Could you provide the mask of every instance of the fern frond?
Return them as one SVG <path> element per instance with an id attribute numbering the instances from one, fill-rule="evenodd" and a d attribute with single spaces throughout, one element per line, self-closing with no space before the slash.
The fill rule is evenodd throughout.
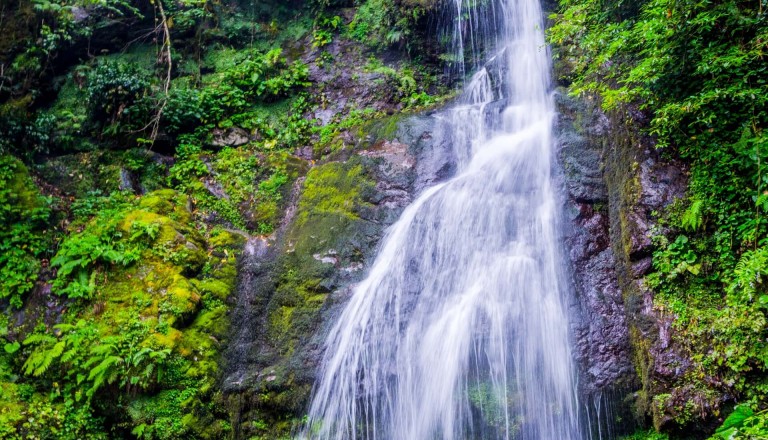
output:
<path id="1" fill-rule="evenodd" d="M 690 232 L 694 232 L 702 227 L 704 223 L 704 202 L 701 200 L 694 200 L 685 212 L 681 215 L 681 224 L 682 228 Z"/>

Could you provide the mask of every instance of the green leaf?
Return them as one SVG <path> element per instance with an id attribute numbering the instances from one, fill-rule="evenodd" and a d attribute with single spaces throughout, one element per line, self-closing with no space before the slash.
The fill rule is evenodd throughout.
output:
<path id="1" fill-rule="evenodd" d="M 745 420 L 754 415 L 754 411 L 747 405 L 743 404 L 735 407 L 733 412 L 728 416 L 721 427 L 717 429 L 716 433 L 722 436 L 727 432 L 731 432 L 741 426 Z"/>
<path id="2" fill-rule="evenodd" d="M 16 341 L 12 343 L 7 343 L 4 345 L 4 349 L 6 353 L 12 354 L 16 352 L 20 349 L 21 345 L 18 341 Z"/>

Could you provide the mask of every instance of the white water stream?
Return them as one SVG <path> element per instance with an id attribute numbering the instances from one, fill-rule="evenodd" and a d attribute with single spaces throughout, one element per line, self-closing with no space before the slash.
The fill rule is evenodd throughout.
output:
<path id="1" fill-rule="evenodd" d="M 459 166 L 454 178 L 424 191 L 388 232 L 367 278 L 357 286 L 353 296 L 330 332 L 306 427 L 298 438 L 330 440 L 537 439 L 567 440 L 580 438 L 565 300 L 564 272 L 558 253 L 556 201 L 551 178 L 553 106 L 550 94 L 549 55 L 544 42 L 541 8 L 537 0 L 488 0 L 482 14 L 475 8 L 466 9 L 467 0 L 455 0 L 456 28 L 452 35 L 457 54 L 463 54 L 468 44 L 495 56 L 468 81 L 461 102 L 444 115 L 444 124 L 450 132 Z"/>

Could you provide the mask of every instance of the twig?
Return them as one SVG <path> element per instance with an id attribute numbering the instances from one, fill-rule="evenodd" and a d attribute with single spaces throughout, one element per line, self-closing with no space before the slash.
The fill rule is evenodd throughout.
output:
<path id="1" fill-rule="evenodd" d="M 0 63 L 0 92 L 1 94 L 4 86 L 5 80 L 4 70 L 5 66 L 5 65 L 3 62 L 1 65 Z"/>
<path id="2" fill-rule="evenodd" d="M 121 53 L 126 53 L 130 46 L 134 43 L 140 40 L 143 40 L 154 34 L 156 34 L 161 30 L 161 25 L 159 25 L 151 29 L 145 33 L 129 41 L 125 44 L 121 50 Z"/>
<path id="3" fill-rule="evenodd" d="M 150 122 L 147 127 L 152 126 L 150 137 L 151 145 L 153 145 L 159 132 L 160 122 L 163 112 L 167 104 L 172 72 L 171 39 L 166 15 L 163 6 L 162 0 L 154 0 L 161 18 L 160 28 L 161 26 L 164 36 L 158 57 L 158 64 L 166 63 L 167 66 L 166 75 L 163 91 L 164 97 L 154 117 Z"/>

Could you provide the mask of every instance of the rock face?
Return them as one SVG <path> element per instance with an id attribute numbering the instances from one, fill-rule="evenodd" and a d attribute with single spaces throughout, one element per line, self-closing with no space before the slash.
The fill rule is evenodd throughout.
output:
<path id="1" fill-rule="evenodd" d="M 436 119 L 429 116 L 416 116 L 405 118 L 391 118 L 375 122 L 364 129 L 365 135 L 353 140 L 353 147 L 312 168 L 305 179 L 296 183 L 291 204 L 280 229 L 270 237 L 251 240 L 241 261 L 239 282 L 232 318 L 234 332 L 225 355 L 226 363 L 223 387 L 235 416 L 236 438 L 249 438 L 255 435 L 279 436 L 288 433 L 307 405 L 327 330 L 352 293 L 355 284 L 363 278 L 387 226 L 393 223 L 418 191 L 443 177 L 444 171 L 452 169 L 450 154 L 435 154 L 446 149 L 436 127 Z M 267 421 L 268 429 L 251 422 Z"/>
<path id="2" fill-rule="evenodd" d="M 241 263 L 239 284 L 232 315 L 234 332 L 225 355 L 226 363 L 223 387 L 234 417 L 237 438 L 288 433 L 308 404 L 326 332 L 364 275 L 386 230 L 420 191 L 455 174 L 456 160 L 435 116 L 391 117 L 371 123 L 355 135 L 345 134 L 345 148 L 314 168 L 295 185 L 290 206 L 278 231 L 268 238 L 251 239 Z M 664 343 L 670 324 L 654 313 L 651 293 L 643 288 L 642 278 L 651 266 L 650 215 L 684 194 L 686 181 L 679 165 L 661 163 L 645 140 L 637 138 L 618 121 L 608 117 L 593 106 L 558 95 L 558 159 L 564 196 L 563 239 L 574 285 L 572 308 L 575 356 L 580 365 L 580 382 L 584 408 L 592 429 L 617 434 L 633 427 L 634 414 L 645 414 L 652 381 L 676 371 L 670 367 L 684 361 L 684 356 Z M 622 427 L 612 421 L 622 418 Z"/>
<path id="3" fill-rule="evenodd" d="M 564 227 L 564 241 L 572 271 L 574 300 L 571 306 L 571 316 L 575 318 L 573 325 L 575 357 L 580 367 L 580 386 L 588 416 L 593 422 L 592 429 L 611 430 L 609 418 L 615 415 L 606 412 L 623 390 L 635 389 L 637 381 L 631 358 L 631 349 L 626 312 L 616 270 L 617 258 L 611 244 L 610 230 L 609 191 L 604 176 L 604 145 L 597 141 L 610 129 L 610 124 L 603 114 L 593 111 L 560 93 L 557 102 L 559 115 L 557 123 L 558 143 L 558 161 L 561 169 L 564 203 L 563 219 Z M 613 405 L 612 411 L 623 413 L 628 410 L 620 405 Z M 601 421 L 605 426 L 594 426 L 594 420 Z"/>
<path id="4" fill-rule="evenodd" d="M 576 355 L 582 366 L 582 385 L 586 394 L 601 395 L 607 392 L 618 400 L 612 409 L 619 413 L 631 410 L 639 420 L 652 414 L 656 427 L 662 427 L 669 418 L 658 405 L 651 405 L 652 398 L 685 373 L 686 355 L 682 348 L 671 345 L 669 337 L 671 321 L 654 308 L 652 291 L 644 286 L 644 277 L 652 267 L 654 212 L 660 212 L 676 199 L 684 196 L 687 185 L 685 169 L 682 164 L 662 160 L 649 139 L 640 135 L 636 127 L 644 121 L 641 112 L 607 116 L 592 103 L 575 101 L 560 94 L 558 101 L 560 114 L 559 125 L 560 155 L 566 198 L 565 216 L 567 227 L 565 239 L 571 261 L 577 300 L 573 307 L 579 310 L 581 319 L 575 323 Z M 684 398 L 696 398 L 692 394 Z"/>

